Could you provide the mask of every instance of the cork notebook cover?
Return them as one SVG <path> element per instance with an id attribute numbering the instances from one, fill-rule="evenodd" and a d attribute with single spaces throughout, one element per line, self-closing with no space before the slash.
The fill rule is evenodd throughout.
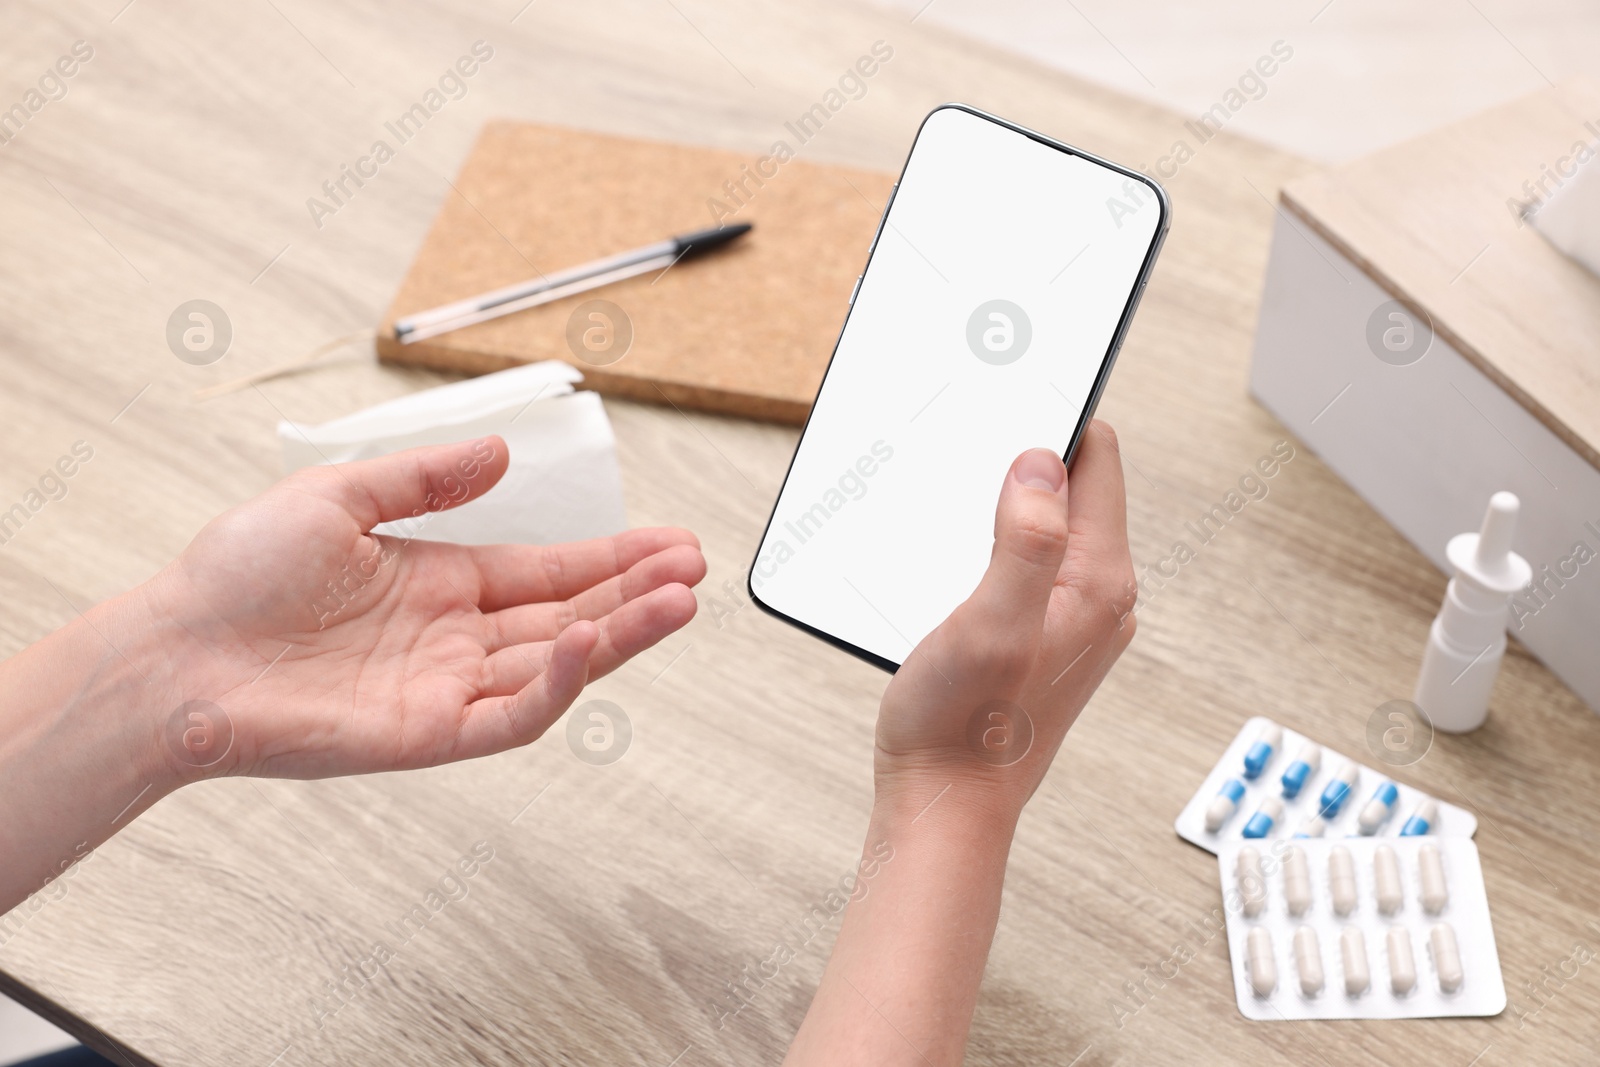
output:
<path id="1" fill-rule="evenodd" d="M 378 330 L 377 352 L 387 361 L 479 373 L 555 357 L 583 369 L 587 386 L 605 394 L 795 424 L 803 423 L 823 375 L 894 176 L 795 160 L 793 139 L 764 154 L 739 153 L 504 121 L 485 126 Z M 753 231 L 724 248 L 652 273 L 408 345 L 393 340 L 395 318 L 685 233 L 735 221 L 753 223 Z M 631 327 L 631 344 L 594 354 L 582 338 L 592 320 L 578 308 L 595 299 L 610 301 L 626 316 L 612 337 Z"/>

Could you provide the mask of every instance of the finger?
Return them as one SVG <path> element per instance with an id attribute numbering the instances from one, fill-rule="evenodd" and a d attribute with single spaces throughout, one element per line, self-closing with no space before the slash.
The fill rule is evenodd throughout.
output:
<path id="1" fill-rule="evenodd" d="M 990 564 L 974 593 L 961 605 L 946 624 L 959 630 L 961 645 L 985 655 L 1022 657 L 1032 652 L 1066 547 L 1068 526 L 1066 474 L 1059 456 L 1043 448 L 1022 453 L 1013 463 L 1002 486 L 995 520 L 995 539 Z"/>
<path id="2" fill-rule="evenodd" d="M 1040 658 L 1051 679 L 1097 683 L 1133 637 L 1137 589 L 1127 539 L 1126 498 L 1121 459 L 1115 434 L 1107 424 L 1095 421 L 1085 435 L 1069 477 L 1070 510 L 1068 551 L 1062 565 L 1057 587 L 1063 591 L 1045 628 L 1045 645 Z"/>
<path id="3" fill-rule="evenodd" d="M 1073 559 L 1084 556 L 1098 560 L 1127 553 L 1126 496 L 1120 449 L 1114 430 L 1102 420 L 1093 420 L 1082 440 L 1071 471 L 1069 493 L 1071 501 L 1069 527 L 1071 549 L 1066 564 L 1070 566 Z"/>
<path id="4" fill-rule="evenodd" d="M 498 482 L 508 466 L 509 454 L 505 441 L 496 435 L 476 440 L 416 448 L 368 460 L 306 468 L 295 474 L 296 485 L 342 505 L 359 524 L 364 533 L 383 522 L 423 517 L 431 513 L 455 508 L 481 495 Z"/>
<path id="5" fill-rule="evenodd" d="M 698 603 L 693 593 L 686 585 L 674 584 L 665 586 L 622 607 L 599 621 L 600 639 L 591 658 L 593 677 L 601 677 L 678 630 L 692 620 L 698 609 Z"/>
<path id="6" fill-rule="evenodd" d="M 674 584 L 660 588 L 625 604 L 596 623 L 599 635 L 595 648 L 589 657 L 590 678 L 599 678 L 682 627 L 694 616 L 697 606 L 693 593 L 686 586 Z M 483 696 L 503 695 L 520 691 L 546 669 L 551 653 L 549 641 L 507 647 L 486 657 L 480 691 Z"/>
<path id="7" fill-rule="evenodd" d="M 699 550 L 699 541 L 692 532 L 677 527 L 632 529 L 614 537 L 550 546 L 502 545 L 468 546 L 467 550 L 480 572 L 479 608 L 487 613 L 527 603 L 565 600 L 628 569 L 649 556 L 681 544 Z"/>
<path id="8" fill-rule="evenodd" d="M 587 684 L 590 674 L 590 660 L 599 638 L 598 628 L 590 621 L 576 622 L 546 646 L 545 667 L 518 690 L 508 694 L 475 700 L 467 706 L 453 759 L 466 759 L 491 754 L 528 742 L 542 735 L 568 708 Z"/>
<path id="9" fill-rule="evenodd" d="M 579 593 L 568 600 L 518 605 L 487 614 L 496 642 L 492 650 L 514 645 L 551 639 L 574 621 L 581 619 L 599 620 L 625 604 L 668 584 L 695 585 L 705 577 L 706 562 L 698 549 L 686 544 L 679 544 L 656 553 L 635 564 L 625 572 Z"/>

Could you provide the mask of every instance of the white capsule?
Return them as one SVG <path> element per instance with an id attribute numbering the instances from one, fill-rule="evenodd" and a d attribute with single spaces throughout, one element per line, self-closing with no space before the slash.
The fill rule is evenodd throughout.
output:
<path id="1" fill-rule="evenodd" d="M 1309 997 L 1314 996 L 1321 992 L 1324 984 L 1324 974 L 1317 935 L 1310 926 L 1302 925 L 1296 930 L 1293 941 L 1294 953 L 1302 992 Z"/>
<path id="2" fill-rule="evenodd" d="M 1335 913 L 1341 917 L 1347 916 L 1354 910 L 1357 900 L 1357 889 L 1353 859 L 1348 849 L 1343 846 L 1334 846 L 1329 853 L 1329 881 L 1330 895 Z"/>
<path id="3" fill-rule="evenodd" d="M 1304 851 L 1297 847 L 1289 847 L 1284 857 L 1282 875 L 1285 899 L 1289 914 L 1297 917 L 1305 914 L 1311 903 L 1311 881 L 1308 863 Z"/>
<path id="4" fill-rule="evenodd" d="M 1354 926 L 1346 926 L 1341 935 L 1341 954 L 1347 995 L 1354 997 L 1364 992 L 1370 986 L 1370 975 L 1362 930 Z"/>
<path id="5" fill-rule="evenodd" d="M 1386 845 L 1376 847 L 1373 856 L 1374 892 L 1379 912 L 1387 916 L 1395 914 L 1403 904 L 1403 890 L 1398 859 L 1392 848 Z"/>
<path id="6" fill-rule="evenodd" d="M 1448 888 L 1441 853 L 1436 846 L 1430 844 L 1421 846 L 1418 853 L 1420 898 L 1425 910 L 1431 914 L 1439 914 L 1448 903 Z"/>
<path id="7" fill-rule="evenodd" d="M 1434 925 L 1430 933 L 1430 944 L 1441 991 L 1451 994 L 1459 989 L 1463 981 L 1463 969 L 1456 938 L 1452 927 L 1444 922 Z"/>
<path id="8" fill-rule="evenodd" d="M 1260 854 L 1255 848 L 1247 846 L 1239 851 L 1237 859 L 1236 881 L 1242 900 L 1242 909 L 1245 916 L 1254 918 L 1262 912 L 1266 900 L 1265 881 Z"/>
<path id="9" fill-rule="evenodd" d="M 1387 936 L 1387 942 L 1392 991 L 1399 996 L 1404 996 L 1414 988 L 1416 983 L 1416 972 L 1409 931 L 1403 926 L 1396 925 L 1389 928 Z"/>
<path id="10" fill-rule="evenodd" d="M 1271 936 L 1266 927 L 1252 927 L 1247 936 L 1247 956 L 1252 988 L 1257 996 L 1265 998 L 1273 992 L 1277 984 L 1276 964 Z"/>

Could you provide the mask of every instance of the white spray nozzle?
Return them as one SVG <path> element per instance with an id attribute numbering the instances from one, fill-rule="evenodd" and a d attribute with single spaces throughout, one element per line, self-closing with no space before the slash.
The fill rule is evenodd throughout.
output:
<path id="1" fill-rule="evenodd" d="M 1492 494 L 1480 531 L 1475 555 L 1480 564 L 1492 566 L 1509 553 L 1520 508 L 1520 502 L 1516 494 L 1506 491 L 1500 491 Z"/>
<path id="2" fill-rule="evenodd" d="M 1509 594 L 1524 588 L 1532 578 L 1531 567 L 1522 557 L 1511 550 L 1511 543 L 1515 533 L 1520 504 L 1518 497 L 1509 491 L 1498 491 L 1491 496 L 1479 533 L 1462 533 L 1451 539 L 1447 547 L 1447 556 L 1457 572 L 1490 592 Z"/>

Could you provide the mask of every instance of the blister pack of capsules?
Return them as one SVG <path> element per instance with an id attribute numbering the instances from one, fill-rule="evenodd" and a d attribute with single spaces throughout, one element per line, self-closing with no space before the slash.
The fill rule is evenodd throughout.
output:
<path id="1" fill-rule="evenodd" d="M 1466 837 L 1415 836 L 1287 839 L 1272 841 L 1229 840 L 1218 851 L 1230 955 L 1239 1011 L 1252 1020 L 1493 1016 L 1505 1010 L 1506 998 L 1476 844 Z"/>
<path id="2" fill-rule="evenodd" d="M 1470 838 L 1477 830 L 1475 814 L 1393 780 L 1379 770 L 1358 763 L 1262 716 L 1249 719 L 1176 820 L 1175 829 L 1182 838 L 1215 854 L 1224 842 L 1302 837 L 1389 837 L 1430 835 Z"/>

